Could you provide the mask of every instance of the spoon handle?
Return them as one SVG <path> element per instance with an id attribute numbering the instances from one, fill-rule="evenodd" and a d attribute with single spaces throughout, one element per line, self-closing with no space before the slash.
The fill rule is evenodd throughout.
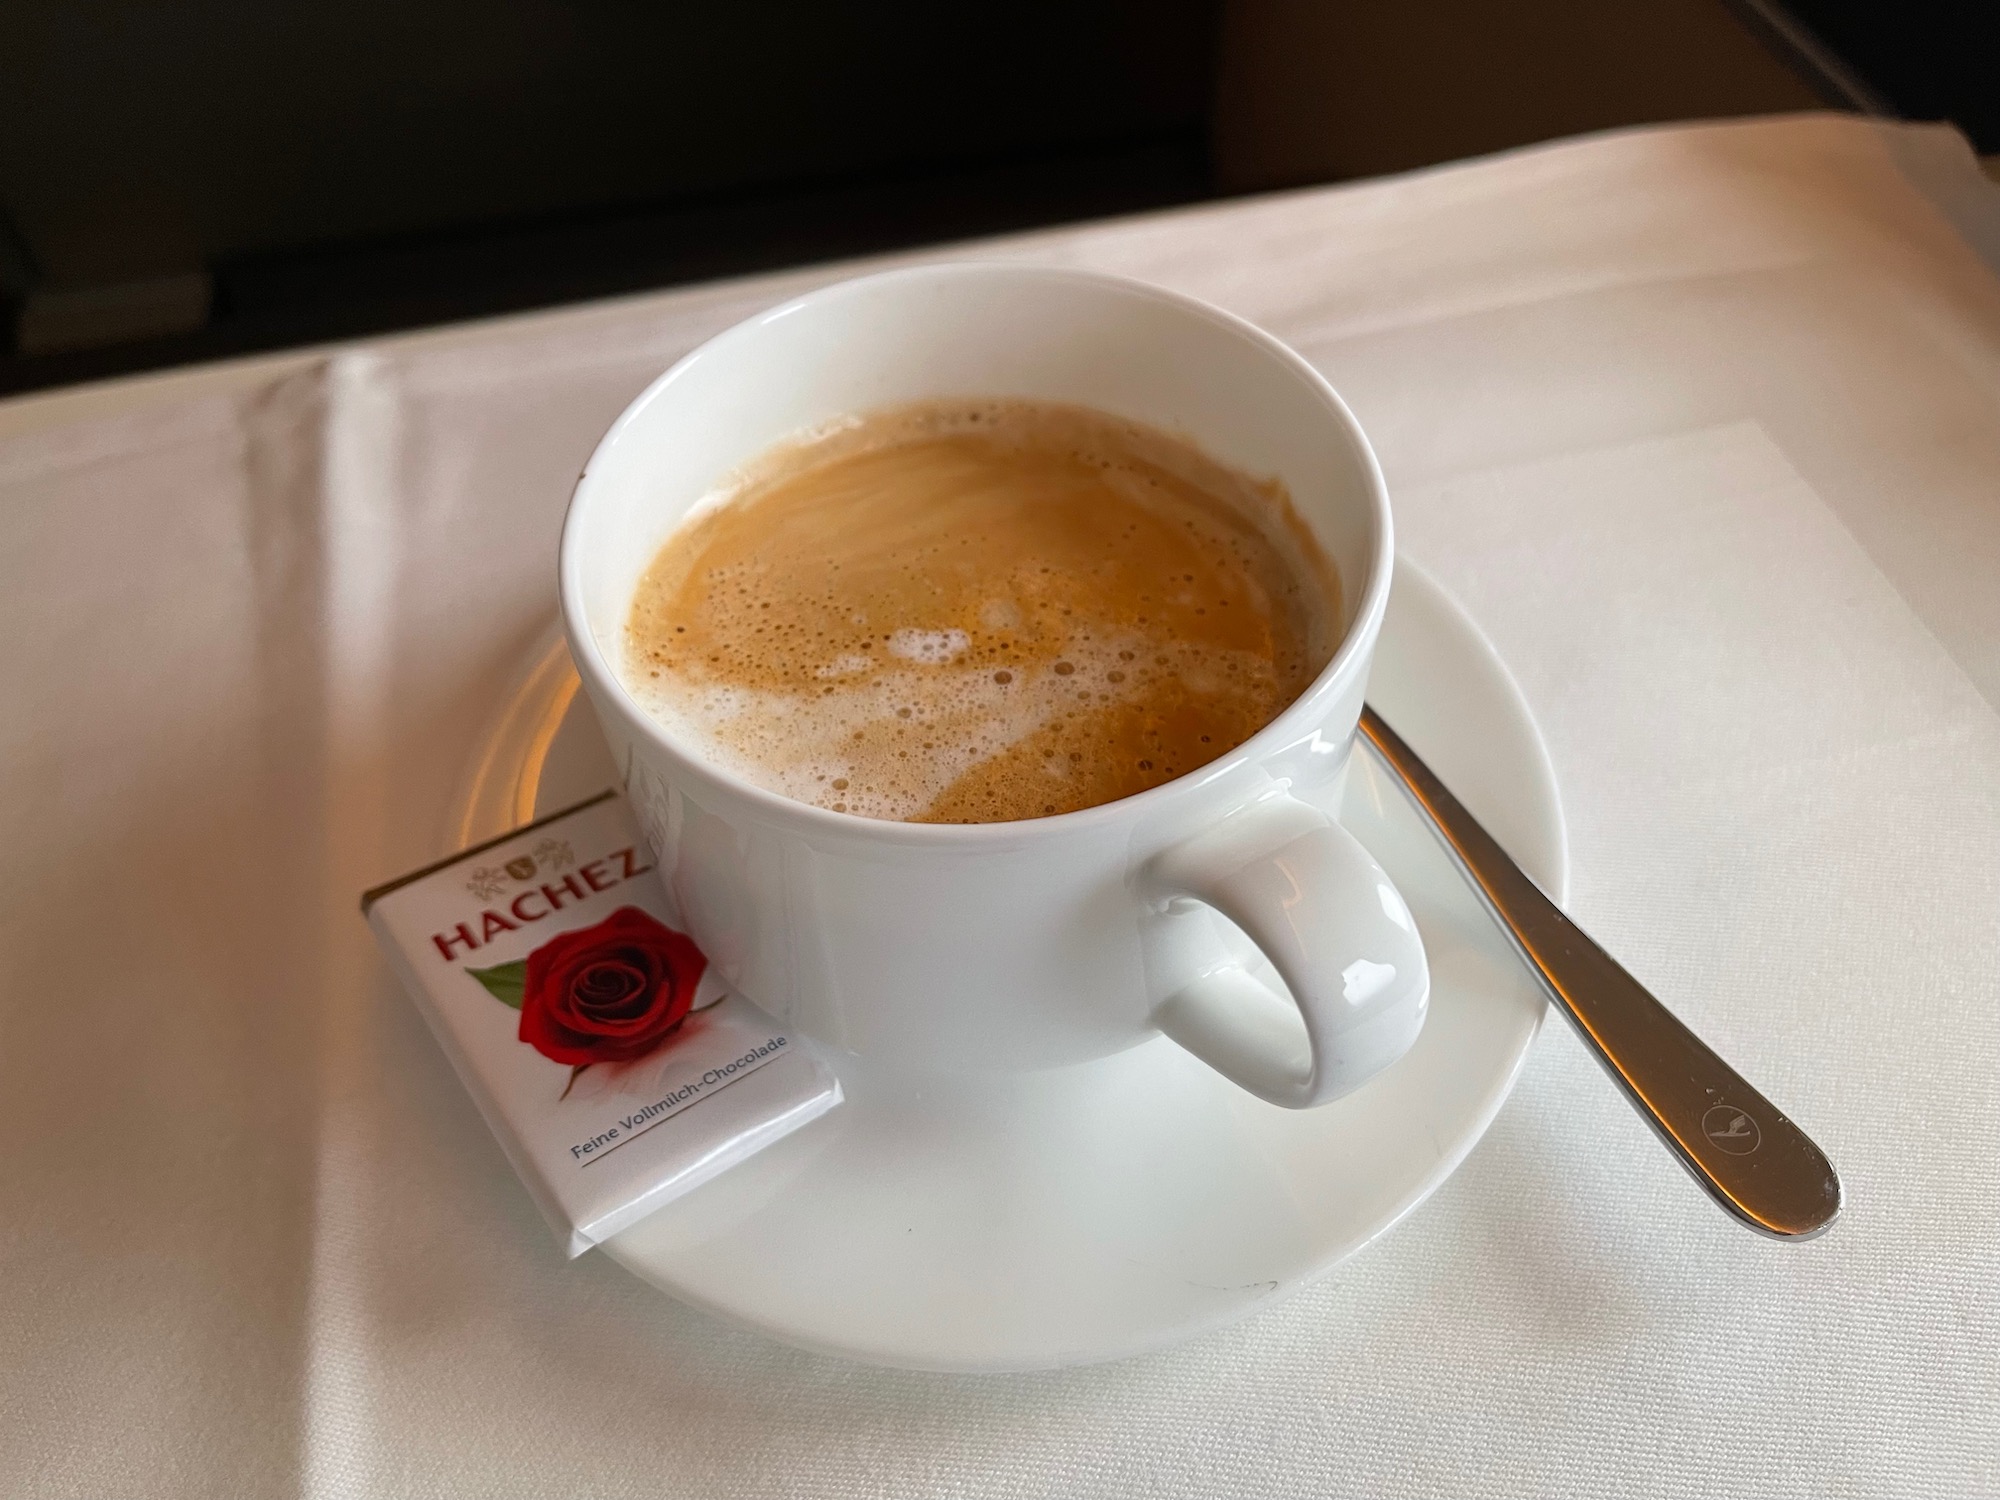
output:
<path id="1" fill-rule="evenodd" d="M 1549 900 L 1408 745 L 1371 708 L 1363 708 L 1360 730 L 1401 782 L 1505 933 L 1632 1103 L 1688 1171 L 1728 1213 L 1752 1229 L 1789 1241 L 1809 1237 L 1829 1227 L 1841 1208 L 1842 1188 L 1833 1167 L 1815 1143 L 1739 1075 Z"/>

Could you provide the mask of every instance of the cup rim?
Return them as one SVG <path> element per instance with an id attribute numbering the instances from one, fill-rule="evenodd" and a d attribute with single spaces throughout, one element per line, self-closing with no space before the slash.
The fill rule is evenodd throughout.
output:
<path id="1" fill-rule="evenodd" d="M 600 704 L 613 704 L 630 730 L 670 756 L 683 773 L 745 801 L 771 820 L 824 834 L 927 846 L 978 845 L 1084 832 L 1135 817 L 1225 776 L 1294 740 L 1347 676 L 1361 669 L 1386 606 L 1394 562 L 1393 522 L 1381 464 L 1358 421 L 1331 383 L 1295 350 L 1249 320 L 1197 298 L 1127 276 L 1078 268 L 967 260 L 897 268 L 841 280 L 813 289 L 735 323 L 684 354 L 630 402 L 594 447 L 571 492 L 558 547 L 559 610 L 573 661 Z M 837 812 L 785 796 L 697 753 L 641 706 L 606 660 L 582 608 L 580 516 L 588 506 L 592 471 L 654 402 L 714 349 L 757 334 L 764 326 L 807 308 L 898 282 L 919 282 L 997 275 L 1028 281 L 1079 283 L 1138 296 L 1224 328 L 1251 343 L 1303 381 L 1341 427 L 1360 461 L 1375 525 L 1374 545 L 1351 625 L 1327 664 L 1291 702 L 1255 734 L 1203 766 L 1142 792 L 1069 812 L 1000 823 L 916 823 Z"/>

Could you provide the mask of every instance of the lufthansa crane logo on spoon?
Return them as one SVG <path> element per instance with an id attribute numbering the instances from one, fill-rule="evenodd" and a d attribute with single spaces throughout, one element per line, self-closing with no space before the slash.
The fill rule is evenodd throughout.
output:
<path id="1" fill-rule="evenodd" d="M 1701 1127 L 1706 1138 L 1719 1149 L 1733 1155 L 1746 1155 L 1756 1150 L 1761 1141 L 1761 1132 L 1755 1120 L 1741 1109 L 1725 1104 L 1718 1104 L 1709 1108 L 1702 1117 Z"/>

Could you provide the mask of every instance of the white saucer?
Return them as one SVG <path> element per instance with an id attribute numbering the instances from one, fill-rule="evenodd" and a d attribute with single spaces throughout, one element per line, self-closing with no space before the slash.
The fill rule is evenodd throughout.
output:
<path id="1" fill-rule="evenodd" d="M 1413 1052 L 1355 1095 L 1311 1111 L 1287 1111 L 1249 1097 L 1163 1038 L 1093 1064 L 1026 1076 L 916 1081 L 836 1057 L 848 1100 L 832 1114 L 610 1240 L 603 1249 L 635 1274 L 698 1308 L 796 1345 L 889 1365 L 959 1371 L 1031 1370 L 1111 1359 L 1163 1347 L 1262 1308 L 1334 1266 L 1420 1204 L 1467 1155 L 1503 1103 L 1545 1011 L 1542 997 L 1383 771 L 1358 751 L 1340 815 L 1393 875 L 1418 919 L 1433 970 L 1431 1016 Z M 1550 760 L 1518 690 L 1479 630 L 1428 575 L 1400 562 L 1368 696 L 1539 882 L 1560 901 L 1568 878 L 1563 824 Z M 540 653 L 477 756 L 459 807 L 458 848 L 616 783 L 616 777 L 559 638 Z"/>

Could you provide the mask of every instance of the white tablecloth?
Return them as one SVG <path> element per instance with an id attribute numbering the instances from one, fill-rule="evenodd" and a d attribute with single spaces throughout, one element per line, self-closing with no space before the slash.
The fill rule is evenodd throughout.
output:
<path id="1" fill-rule="evenodd" d="M 497 690 L 552 611 L 552 549 L 570 484 L 598 433 L 651 375 L 707 334 L 842 267 L 768 277 L 0 405 L 0 1493 L 28 1496 L 766 1496 L 1442 1494 L 1965 1494 L 2000 1490 L 2000 282 L 1969 246 L 1997 217 L 1964 144 L 1944 131 L 1809 118 L 1620 134 L 1377 183 L 1245 201 L 1013 239 L 979 252 L 1113 268 L 1213 298 L 1295 342 L 1350 399 L 1385 461 L 1407 549 L 1461 596 L 1513 666 L 1549 738 L 1571 821 L 1575 913 L 1824 1143 L 1848 1182 L 1848 1215 L 1824 1240 L 1784 1247 L 1746 1235 L 1699 1197 L 1560 1024 L 1547 1028 L 1490 1136 L 1433 1202 L 1315 1287 L 1237 1327 L 1157 1357 L 1057 1374 L 978 1379 L 887 1372 L 795 1352 L 682 1309 L 597 1256 L 566 1264 L 368 940 L 355 893 L 433 854 L 468 750 Z"/>

